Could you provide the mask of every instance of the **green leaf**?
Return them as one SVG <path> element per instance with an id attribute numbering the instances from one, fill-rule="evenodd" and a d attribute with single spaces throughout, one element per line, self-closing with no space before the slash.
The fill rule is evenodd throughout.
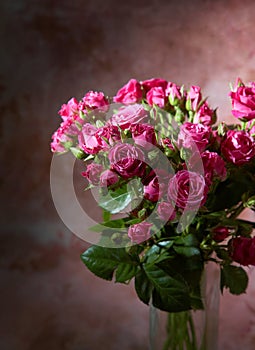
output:
<path id="1" fill-rule="evenodd" d="M 70 150 L 77 159 L 82 159 L 86 157 L 86 153 L 80 149 L 75 147 L 70 147 Z"/>
<path id="2" fill-rule="evenodd" d="M 138 272 L 135 277 L 135 289 L 138 296 L 141 301 L 148 305 L 151 298 L 153 287 L 143 269 L 141 268 Z"/>
<path id="3" fill-rule="evenodd" d="M 190 304 L 189 289 L 186 283 L 183 278 L 179 275 L 171 276 L 157 266 L 149 264 L 144 264 L 144 270 L 149 280 L 154 287 L 152 295 L 152 301 L 154 306 L 162 310 L 170 312 L 177 312 L 186 310 L 190 309 L 191 305 Z"/>
<path id="4" fill-rule="evenodd" d="M 175 245 L 179 245 L 187 247 L 198 247 L 199 245 L 199 243 L 196 237 L 192 234 L 188 234 L 187 236 L 182 237 L 182 236 L 177 238 L 174 243 Z"/>
<path id="5" fill-rule="evenodd" d="M 119 265 L 124 264 L 129 264 L 133 266 L 138 264 L 138 262 L 128 254 L 124 248 L 107 248 L 99 246 L 92 246 L 81 255 L 81 259 L 88 269 L 96 275 L 104 279 L 108 280 L 112 280 L 113 274 L 115 270 Z M 121 276 L 121 269 L 118 276 Z"/>
<path id="6" fill-rule="evenodd" d="M 184 256 L 189 257 L 196 255 L 200 255 L 201 254 L 199 249 L 195 247 L 178 246 L 174 246 L 174 250 L 179 254 Z"/>
<path id="7" fill-rule="evenodd" d="M 137 270 L 138 267 L 136 265 L 124 263 L 120 263 L 117 268 L 115 277 L 115 281 L 120 283 L 124 283 L 131 280 L 136 274 Z"/>
<path id="8" fill-rule="evenodd" d="M 224 287 L 229 288 L 230 293 L 237 295 L 239 295 L 243 293 L 245 293 L 248 283 L 248 278 L 247 274 L 243 268 L 241 267 L 230 265 L 225 265 L 221 270 L 221 291 L 222 289 L 222 292 Z"/>
<path id="9" fill-rule="evenodd" d="M 113 191 L 109 190 L 106 195 L 101 194 L 100 192 L 99 201 L 99 205 L 104 209 L 112 214 L 114 214 L 118 213 L 128 206 L 130 203 L 132 199 L 132 197 L 131 193 L 127 191 L 127 188 L 128 187 L 124 186 L 120 188 Z"/>

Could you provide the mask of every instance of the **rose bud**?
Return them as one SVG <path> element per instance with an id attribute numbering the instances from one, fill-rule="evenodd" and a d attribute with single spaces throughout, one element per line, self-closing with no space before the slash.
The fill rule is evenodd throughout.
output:
<path id="1" fill-rule="evenodd" d="M 105 170 L 100 176 L 100 185 L 101 187 L 105 187 L 110 186 L 118 182 L 119 179 L 117 174 L 114 172 L 110 170 Z"/>
<path id="2" fill-rule="evenodd" d="M 152 223 L 142 222 L 141 223 L 130 226 L 128 230 L 128 236 L 134 244 L 135 243 L 139 244 L 147 240 L 151 237 L 151 229 Z"/>
<path id="3" fill-rule="evenodd" d="M 230 232 L 229 228 L 228 228 L 224 226 L 217 226 L 212 230 L 213 238 L 216 242 L 221 242 L 223 241 L 229 236 Z"/>
<path id="4" fill-rule="evenodd" d="M 167 202 L 163 202 L 159 203 L 157 210 L 158 215 L 161 220 L 168 221 L 174 220 L 176 216 L 175 208 L 173 207 L 171 203 Z"/>

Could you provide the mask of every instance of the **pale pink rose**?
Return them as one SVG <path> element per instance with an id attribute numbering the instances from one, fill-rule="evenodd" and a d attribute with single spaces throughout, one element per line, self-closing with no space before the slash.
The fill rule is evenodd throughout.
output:
<path id="1" fill-rule="evenodd" d="M 82 130 L 78 136 L 79 146 L 85 153 L 91 154 L 95 154 L 104 149 L 106 149 L 105 150 L 109 148 L 108 144 L 98 135 L 98 128 L 88 123 L 87 123 L 83 126 Z"/>
<path id="2" fill-rule="evenodd" d="M 138 148 L 132 145 L 127 143 L 123 144 L 119 143 L 114 146 L 110 149 L 109 156 L 111 167 L 114 170 L 124 178 L 129 178 L 135 176 L 139 176 L 139 177 L 143 175 L 145 170 L 144 155 L 142 151 Z"/>
<path id="3" fill-rule="evenodd" d="M 123 131 L 125 129 L 129 129 L 133 126 L 137 124 L 146 122 L 148 119 L 148 114 L 140 104 L 131 104 L 133 105 L 124 106 L 119 109 L 117 113 L 112 116 L 111 121 L 110 121 L 112 125 L 120 127 Z"/>
<path id="4" fill-rule="evenodd" d="M 109 102 L 106 98 L 103 92 L 99 92 L 89 91 L 88 94 L 87 92 L 83 98 L 83 101 L 86 107 L 90 109 L 98 109 L 101 111 L 107 111 L 109 107 Z"/>
<path id="5" fill-rule="evenodd" d="M 134 244 L 135 243 L 139 244 L 147 240 L 151 237 L 151 229 L 152 223 L 142 222 L 141 223 L 133 225 L 130 226 L 128 230 L 128 236 L 131 240 Z"/>
<path id="6" fill-rule="evenodd" d="M 239 263 L 244 266 L 253 265 L 255 265 L 255 237 L 253 238 L 244 237 L 240 236 L 242 237 L 236 237 L 231 240 L 229 245 L 230 255 L 231 257 L 234 261 Z"/>
<path id="7" fill-rule="evenodd" d="M 176 215 L 175 209 L 172 205 L 171 203 L 167 202 L 162 202 L 160 203 L 159 204 L 157 210 L 158 215 L 161 220 L 167 221 L 171 221 L 175 219 Z"/>
<path id="8" fill-rule="evenodd" d="M 151 89 L 155 87 L 160 87 L 164 90 L 166 89 L 167 85 L 167 81 L 159 78 L 151 78 L 153 79 L 146 80 L 141 82 L 141 84 L 146 94 L 150 89 Z"/>
<path id="9" fill-rule="evenodd" d="M 193 122 L 196 123 L 200 123 L 204 125 L 210 126 L 210 125 L 214 124 L 216 117 L 215 119 L 215 114 L 214 110 L 210 109 L 207 102 L 205 102 L 198 110 L 195 114 L 194 117 Z"/>
<path id="10" fill-rule="evenodd" d="M 117 103 L 130 104 L 135 103 L 141 101 L 143 94 L 142 90 L 141 85 L 137 80 L 133 79 L 132 79 L 118 91 L 116 96 L 112 100 Z"/>
<path id="11" fill-rule="evenodd" d="M 100 164 L 94 163 L 90 163 L 92 164 L 87 165 L 86 171 L 84 172 L 82 172 L 82 176 L 88 179 L 88 181 L 92 184 L 96 186 L 99 185 L 100 181 L 100 176 L 103 170 L 103 166 Z"/>
<path id="12" fill-rule="evenodd" d="M 164 108 L 166 102 L 166 98 L 164 90 L 162 87 L 153 87 L 147 92 L 146 97 L 147 101 L 150 106 L 156 105 L 161 108 Z"/>
<path id="13" fill-rule="evenodd" d="M 223 156 L 227 161 L 240 166 L 247 163 L 254 158 L 255 154 L 255 141 L 251 135 L 247 132 L 243 131 L 228 130 L 225 138 L 221 144 L 221 151 Z"/>
<path id="14" fill-rule="evenodd" d="M 235 87 L 235 90 L 230 92 L 229 95 L 231 97 L 232 103 L 232 114 L 237 118 L 239 118 L 247 121 L 251 120 L 255 118 L 255 84 L 253 81 L 249 86 L 245 86 L 239 78 Z"/>
<path id="15" fill-rule="evenodd" d="M 136 124 L 132 129 L 132 136 L 136 144 L 141 146 L 142 147 L 147 150 L 149 150 L 154 146 L 152 145 L 156 145 L 156 138 L 155 131 L 154 127 L 148 124 Z"/>
<path id="16" fill-rule="evenodd" d="M 181 125 L 177 143 L 179 148 L 184 147 L 184 148 L 193 149 L 195 152 L 195 147 L 193 146 L 196 146 L 199 151 L 200 152 L 204 151 L 210 142 L 211 135 L 212 131 L 211 128 L 202 124 L 198 124 L 187 122 L 186 122 Z"/>
<path id="17" fill-rule="evenodd" d="M 101 187 L 105 187 L 110 186 L 118 182 L 119 178 L 117 174 L 111 170 L 107 169 L 109 170 L 105 170 L 100 176 L 100 185 Z"/>
<path id="18" fill-rule="evenodd" d="M 183 210 L 185 208 L 193 210 L 199 209 L 206 201 L 207 189 L 203 176 L 197 173 L 185 170 L 181 170 L 176 173 L 175 176 L 170 179 L 168 187 L 168 200 L 176 205 Z"/>
<path id="19" fill-rule="evenodd" d="M 188 110 L 196 111 L 202 99 L 201 90 L 202 89 L 198 86 L 191 86 L 190 89 L 187 94 L 187 100 L 186 105 Z"/>
<path id="20" fill-rule="evenodd" d="M 171 105 L 175 106 L 176 105 L 181 101 L 183 97 L 181 91 L 181 87 L 171 82 L 170 81 L 167 85 L 165 92 L 165 94 L 168 98 Z"/>

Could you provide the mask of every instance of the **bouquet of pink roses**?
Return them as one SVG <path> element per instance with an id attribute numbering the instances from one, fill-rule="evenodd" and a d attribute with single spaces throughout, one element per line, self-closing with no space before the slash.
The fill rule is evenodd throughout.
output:
<path id="1" fill-rule="evenodd" d="M 88 189 L 96 189 L 98 193 L 97 201 L 103 212 L 102 222 L 90 229 L 102 233 L 98 242 L 81 255 L 82 262 L 96 275 L 107 280 L 114 278 L 116 282 L 127 283 L 134 278 L 137 295 L 146 304 L 152 303 L 156 308 L 174 313 L 203 308 L 200 284 L 205 265 L 210 260 L 219 265 L 221 272 L 220 289 L 228 288 L 231 293 L 240 294 L 245 292 L 249 278 L 242 266 L 255 265 L 255 239 L 252 235 L 254 223 L 239 219 L 240 213 L 246 208 L 255 209 L 255 83 L 246 86 L 239 78 L 230 94 L 232 105 L 232 113 L 237 119 L 236 125 L 227 125 L 223 122 L 216 125 L 216 112 L 202 96 L 200 87 L 192 86 L 188 89 L 162 79 L 152 79 L 140 82 L 132 78 L 111 100 L 101 92 L 90 91 L 79 101 L 72 97 L 59 111 L 62 121 L 58 130 L 54 133 L 51 148 L 53 153 L 63 153 L 70 151 L 87 166 L 82 174 L 88 180 Z"/>

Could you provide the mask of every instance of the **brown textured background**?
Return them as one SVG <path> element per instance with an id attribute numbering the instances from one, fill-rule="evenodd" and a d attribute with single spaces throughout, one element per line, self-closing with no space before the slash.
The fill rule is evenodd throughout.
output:
<path id="1" fill-rule="evenodd" d="M 90 89 L 101 90 L 110 96 L 132 76 L 140 80 L 152 77 L 161 77 L 183 85 L 200 84 L 213 107 L 219 106 L 219 118 L 230 121 L 230 102 L 227 95 L 229 89 L 228 84 L 239 76 L 245 81 L 255 80 L 255 4 L 253 0 L 205 1 L 199 0 L 135 1 L 123 2 L 115 0 L 104 1 L 32 0 L 6 1 L 0 2 L 1 28 L 0 102 L 1 172 L 0 186 L 1 190 L 0 275 L 0 350 L 7 350 L 94 350 L 108 349 L 113 350 L 146 350 L 148 308 L 136 299 L 133 286 L 124 286 L 100 280 L 92 275 L 80 262 L 79 255 L 88 245 L 78 239 L 66 228 L 59 218 L 52 203 L 49 186 L 49 172 L 51 157 L 49 146 L 51 133 L 57 128 L 59 121 L 57 114 L 60 105 L 73 96 L 80 98 Z M 255 269 L 250 269 L 250 285 L 246 295 L 236 297 L 225 294 L 221 301 L 220 326 L 220 350 L 255 349 Z"/>

